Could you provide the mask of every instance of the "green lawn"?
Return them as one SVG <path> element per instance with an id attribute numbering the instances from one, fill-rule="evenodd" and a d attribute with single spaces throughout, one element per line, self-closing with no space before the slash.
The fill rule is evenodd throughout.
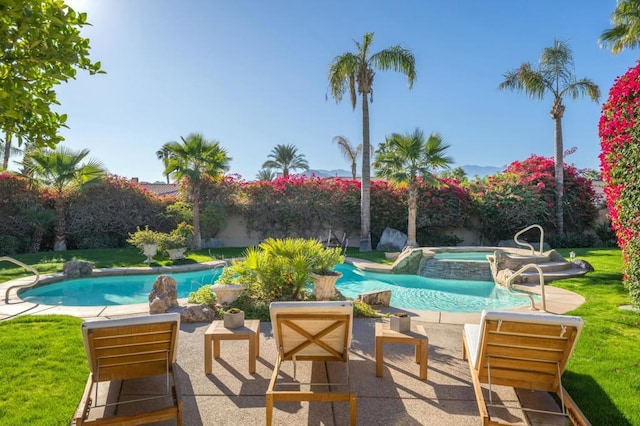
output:
<path id="1" fill-rule="evenodd" d="M 629 297 L 621 282 L 621 252 L 614 249 L 574 249 L 578 257 L 587 260 L 597 270 L 585 276 L 551 283 L 583 295 L 587 302 L 570 314 L 581 316 L 585 322 L 585 327 L 563 380 L 565 386 L 594 425 L 640 425 L 640 358 L 638 354 L 640 339 L 640 313 L 618 309 L 618 305 L 629 304 Z M 0 322 L 0 424 L 68 425 L 79 400 L 88 374 L 80 330 L 81 319 L 59 316 L 53 317 L 28 316 Z M 136 249 L 106 249 L 34 254 L 15 256 L 20 260 L 35 267 L 43 273 L 61 271 L 63 262 L 70 259 L 91 260 L 97 267 L 120 266 L 143 266 L 144 257 Z M 242 249 L 218 249 L 190 254 L 182 263 L 202 262 L 215 257 L 235 257 L 242 253 Z M 3 262 L 0 266 L 0 282 L 28 273 Z M 383 260 L 385 254 L 374 252 L 363 256 L 370 260 Z M 348 256 L 358 257 L 359 253 L 354 249 Z M 561 250 L 567 258 L 570 250 Z"/>

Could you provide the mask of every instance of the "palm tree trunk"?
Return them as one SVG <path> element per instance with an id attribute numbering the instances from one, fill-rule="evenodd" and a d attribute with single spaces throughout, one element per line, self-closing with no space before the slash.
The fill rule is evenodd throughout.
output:
<path id="1" fill-rule="evenodd" d="M 563 210 L 564 182 L 563 171 L 563 164 L 564 160 L 563 155 L 562 116 L 557 116 L 555 119 L 555 141 L 554 164 L 555 174 L 556 196 L 556 209 L 555 216 L 556 214 L 557 234 L 559 235 L 564 235 Z"/>
<path id="2" fill-rule="evenodd" d="M 418 247 L 416 236 L 416 224 L 417 202 L 417 197 L 415 183 L 410 181 L 408 191 L 408 215 L 407 234 L 408 238 L 407 242 L 407 246 L 412 247 Z"/>
<path id="3" fill-rule="evenodd" d="M 361 187 L 361 227 L 360 252 L 368 252 L 372 250 L 370 232 L 370 142 L 369 119 L 369 114 L 367 94 L 362 92 L 362 108 L 363 130 L 362 176 Z"/>
<path id="4" fill-rule="evenodd" d="M 193 220 L 194 233 L 193 238 L 193 250 L 200 250 L 201 246 L 201 236 L 199 216 L 199 209 L 200 187 L 200 183 L 191 182 L 192 186 Z"/>
<path id="5" fill-rule="evenodd" d="M 353 180 L 356 180 L 357 176 L 357 165 L 355 159 L 352 163 L 351 167 L 352 175 Z"/>
<path id="6" fill-rule="evenodd" d="M 65 232 L 66 234 L 65 209 L 65 202 L 61 191 L 58 191 L 55 204 L 55 208 L 57 216 L 57 223 L 55 227 L 55 237 L 53 251 L 67 251 Z"/>
<path id="7" fill-rule="evenodd" d="M 3 161 L 3 165 L 2 170 L 7 170 L 8 168 L 8 163 L 11 151 L 11 146 L 12 134 L 10 133 L 6 133 L 5 136 L 5 141 Z"/>

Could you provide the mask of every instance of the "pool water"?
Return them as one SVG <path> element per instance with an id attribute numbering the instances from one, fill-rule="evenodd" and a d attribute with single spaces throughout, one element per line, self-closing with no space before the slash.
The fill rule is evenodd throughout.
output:
<path id="1" fill-rule="evenodd" d="M 473 261 L 482 261 L 487 262 L 486 255 L 491 255 L 494 253 L 491 251 L 462 251 L 458 252 L 452 251 L 454 252 L 437 252 L 434 257 L 440 260 L 450 260 Z"/>
<path id="2" fill-rule="evenodd" d="M 453 312 L 477 312 L 486 309 L 501 309 L 527 305 L 529 299 L 513 296 L 503 289 L 495 286 L 493 282 L 433 279 L 414 275 L 385 274 L 361 271 L 349 265 L 338 265 L 335 269 L 344 275 L 335 286 L 345 297 L 354 298 L 361 293 L 377 290 L 392 290 L 391 306 L 401 308 Z M 156 275 L 129 275 L 74 279 L 40 286 L 21 292 L 20 296 L 24 301 L 48 305 L 85 306 L 123 305 L 137 303 L 148 303 L 148 296 L 152 289 Z M 217 268 L 212 270 L 168 274 L 176 279 L 178 286 L 178 298 L 184 298 L 204 285 L 214 283 L 223 269 Z"/>

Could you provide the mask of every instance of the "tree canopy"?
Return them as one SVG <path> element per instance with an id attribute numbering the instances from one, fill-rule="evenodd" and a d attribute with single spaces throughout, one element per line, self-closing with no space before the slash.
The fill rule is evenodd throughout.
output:
<path id="1" fill-rule="evenodd" d="M 7 169 L 13 139 L 20 145 L 27 140 L 37 148 L 52 147 L 64 139 L 57 133 L 65 124 L 67 116 L 50 110 L 52 105 L 59 104 L 54 86 L 75 77 L 78 68 L 86 70 L 91 74 L 102 73 L 100 62 L 92 62 L 89 57 L 89 39 L 81 37 L 80 31 L 83 26 L 88 25 L 86 13 L 78 13 L 60 0 L 3 0 L 0 4 L 0 104 L 0 133 L 3 137 L 4 155 L 2 168 Z"/>

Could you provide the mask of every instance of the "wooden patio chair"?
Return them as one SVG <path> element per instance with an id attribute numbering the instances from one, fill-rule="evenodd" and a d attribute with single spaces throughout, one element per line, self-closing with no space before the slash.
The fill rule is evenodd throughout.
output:
<path id="1" fill-rule="evenodd" d="M 552 392 L 557 395 L 561 404 L 561 413 L 521 408 L 522 411 L 535 411 L 566 416 L 576 425 L 591 425 L 562 385 L 561 377 L 579 337 L 583 324 L 581 317 L 536 313 L 489 311 L 483 311 L 479 324 L 465 324 L 463 332 L 463 359 L 468 359 L 476 399 L 483 425 L 502 425 L 507 424 L 491 418 L 489 407 L 505 407 L 492 401 L 492 385 L 499 385 L 525 389 Z M 485 400 L 481 384 L 487 384 L 489 388 L 489 404 Z"/>
<path id="2" fill-rule="evenodd" d="M 182 425 L 182 404 L 175 373 L 175 368 L 180 316 L 176 313 L 171 313 L 120 319 L 86 322 L 81 326 L 90 372 L 83 396 L 74 418 L 76 425 L 97 425 L 108 424 L 133 425 L 175 419 L 178 425 Z M 144 392 L 148 395 L 120 401 L 120 395 L 114 396 L 110 385 L 115 381 L 123 381 L 140 378 L 149 378 L 155 386 L 149 387 L 146 381 Z M 98 388 L 101 383 L 102 393 Z"/>
<path id="3" fill-rule="evenodd" d="M 274 302 L 269 305 L 274 338 L 278 349 L 278 355 L 266 395 L 266 425 L 272 425 L 273 407 L 274 402 L 283 401 L 350 402 L 350 423 L 355 426 L 357 411 L 357 397 L 352 389 L 349 374 L 348 356 L 351 342 L 353 310 L 352 301 L 312 301 L 310 302 Z M 346 372 L 344 382 L 336 383 L 303 383 L 296 381 L 296 361 L 338 361 L 344 363 Z M 285 383 L 278 382 L 280 367 L 284 361 L 293 361 L 294 371 L 294 382 L 286 383 L 300 390 L 276 390 Z M 319 386 L 332 388 L 325 391 L 315 390 Z M 309 390 L 303 390 L 303 385 L 309 385 Z M 333 389 L 338 387 L 344 390 L 338 391 Z"/>

